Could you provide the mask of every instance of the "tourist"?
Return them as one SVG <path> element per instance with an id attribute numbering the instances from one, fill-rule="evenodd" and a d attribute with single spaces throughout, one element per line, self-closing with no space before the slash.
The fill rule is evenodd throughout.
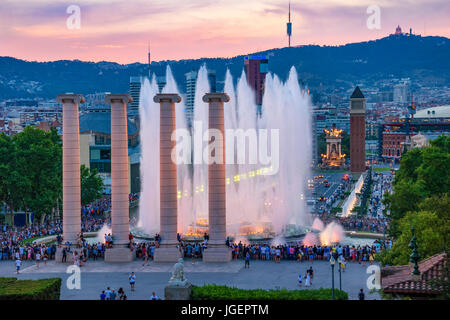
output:
<path id="1" fill-rule="evenodd" d="M 306 281 L 305 279 L 305 287 L 310 287 L 312 283 L 311 282 L 311 278 L 309 273 L 307 270 L 305 277 Z"/>
<path id="2" fill-rule="evenodd" d="M 37 268 L 39 268 L 40 258 L 41 260 L 41 255 L 39 251 L 38 251 L 35 256 L 36 256 L 36 264 Z"/>
<path id="3" fill-rule="evenodd" d="M 301 271 L 298 277 L 298 285 L 301 286 L 302 286 L 302 274 Z"/>
<path id="4" fill-rule="evenodd" d="M 129 275 L 129 279 L 131 290 L 132 291 L 134 291 L 135 288 L 136 276 L 134 272 L 133 272 Z"/>
<path id="5" fill-rule="evenodd" d="M 104 289 L 100 295 L 100 300 L 106 300 L 106 295 Z"/>
<path id="6" fill-rule="evenodd" d="M 245 264 L 244 268 L 247 268 L 247 265 L 249 269 L 250 267 L 250 254 L 248 251 L 245 258 Z"/>
<path id="7" fill-rule="evenodd" d="M 20 259 L 16 259 L 16 263 L 15 261 L 16 267 L 16 271 L 18 275 L 19 273 L 22 261 Z"/>
<path id="8" fill-rule="evenodd" d="M 152 292 L 152 297 L 151 295 L 150 300 L 160 300 L 160 299 L 156 294 L 155 292 Z"/>
<path id="9" fill-rule="evenodd" d="M 358 293 L 359 300 L 365 300 L 365 295 L 362 288 L 361 287 L 359 294 Z"/>
<path id="10" fill-rule="evenodd" d="M 113 288 L 110 294 L 110 300 L 116 300 L 116 294 L 114 289 Z"/>
<path id="11" fill-rule="evenodd" d="M 110 290 L 110 286 L 109 288 L 108 286 L 106 292 L 105 290 L 106 300 L 110 300 L 111 296 L 111 292 L 113 291 Z"/>
<path id="12" fill-rule="evenodd" d="M 307 271 L 307 272 L 310 276 L 312 280 L 314 276 L 314 272 L 312 266 L 310 266 L 310 267 Z"/>

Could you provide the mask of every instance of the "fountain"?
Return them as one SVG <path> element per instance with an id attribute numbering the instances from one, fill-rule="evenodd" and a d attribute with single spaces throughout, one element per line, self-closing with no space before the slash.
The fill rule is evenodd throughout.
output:
<path id="1" fill-rule="evenodd" d="M 296 68 L 291 68 L 287 79 L 284 83 L 276 75 L 267 74 L 265 82 L 265 91 L 261 108 L 261 116 L 257 115 L 257 106 L 254 101 L 254 93 L 248 85 L 244 71 L 235 86 L 230 71 L 226 73 L 224 90 L 231 99 L 225 106 L 225 130 L 243 130 L 244 134 L 250 129 L 255 129 L 257 141 L 269 141 L 267 150 L 259 149 L 258 155 L 264 154 L 272 162 L 262 161 L 251 162 L 250 144 L 246 142 L 245 155 L 245 162 L 240 161 L 236 143 L 238 139 L 226 139 L 225 146 L 226 152 L 234 151 L 234 164 L 226 163 L 227 221 L 227 234 L 235 238 L 246 237 L 250 239 L 298 236 L 305 233 L 305 226 L 311 226 L 311 218 L 307 213 L 304 197 L 307 177 L 310 169 L 312 143 L 310 99 L 300 88 Z M 198 72 L 192 127 L 188 127 L 184 102 L 176 104 L 176 129 L 187 129 L 192 137 L 192 164 L 178 164 L 178 231 L 186 237 L 199 238 L 208 230 L 208 165 L 202 161 L 202 151 L 207 143 L 202 140 L 203 134 L 208 127 L 208 105 L 201 100 L 205 93 L 209 92 L 209 86 L 206 65 L 203 65 Z M 159 231 L 159 105 L 152 100 L 158 90 L 154 76 L 151 81 L 145 80 L 142 86 L 140 98 L 141 143 L 142 147 L 141 164 L 141 194 L 137 229 L 133 231 L 136 235 L 153 235 Z M 162 93 L 180 93 L 169 68 L 167 67 L 166 84 Z M 279 161 L 276 161 L 275 142 L 271 133 L 279 129 Z M 248 135 L 245 141 L 249 142 L 253 138 Z"/>

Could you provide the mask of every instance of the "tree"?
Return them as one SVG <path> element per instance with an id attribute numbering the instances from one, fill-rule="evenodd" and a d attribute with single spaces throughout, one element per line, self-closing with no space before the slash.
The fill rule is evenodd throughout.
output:
<path id="1" fill-rule="evenodd" d="M 21 203 L 20 208 L 27 212 L 32 211 L 36 218 L 45 218 L 45 215 L 53 211 L 57 204 L 57 200 L 60 196 L 62 187 L 62 153 L 61 140 L 53 128 L 49 133 L 34 127 L 28 126 L 21 132 L 15 135 L 12 139 L 14 146 L 14 170 L 20 174 L 20 179 L 24 182 L 20 191 Z"/>
<path id="2" fill-rule="evenodd" d="M 103 181 L 97 174 L 97 169 L 91 170 L 83 165 L 82 164 L 80 169 L 81 189 L 81 203 L 83 206 L 88 204 L 102 197 Z"/>
<path id="3" fill-rule="evenodd" d="M 390 250 L 384 251 L 378 256 L 379 260 L 386 264 L 404 264 L 408 262 L 409 253 L 408 245 L 411 238 L 411 227 L 415 226 L 420 257 L 426 258 L 438 253 L 447 252 L 449 248 L 450 220 L 449 182 L 450 174 L 447 168 L 450 158 L 450 137 L 442 136 L 431 142 L 431 146 L 421 149 L 412 149 L 402 156 L 400 168 L 397 172 L 393 185 L 393 194 L 386 196 L 385 203 L 390 212 L 390 224 L 389 233 L 395 240 L 394 244 Z"/>

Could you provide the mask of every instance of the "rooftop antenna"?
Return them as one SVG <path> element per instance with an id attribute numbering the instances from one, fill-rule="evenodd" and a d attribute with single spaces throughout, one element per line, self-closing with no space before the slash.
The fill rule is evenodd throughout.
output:
<path id="1" fill-rule="evenodd" d="M 290 0 L 289 2 L 289 19 L 287 23 L 287 28 L 288 42 L 288 46 L 291 47 L 291 39 L 292 29 L 292 25 L 290 17 Z"/>

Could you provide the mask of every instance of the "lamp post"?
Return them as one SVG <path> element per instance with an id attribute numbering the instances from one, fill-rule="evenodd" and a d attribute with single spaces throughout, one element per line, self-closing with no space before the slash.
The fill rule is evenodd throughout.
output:
<path id="1" fill-rule="evenodd" d="M 341 267 L 342 259 L 340 255 L 338 259 L 339 269 L 339 289 L 342 290 L 341 272 Z"/>
<path id="2" fill-rule="evenodd" d="M 335 260 L 333 256 L 331 256 L 330 261 L 329 261 L 331 266 L 332 272 L 332 300 L 336 299 L 335 298 L 334 287 L 334 270 Z"/>

